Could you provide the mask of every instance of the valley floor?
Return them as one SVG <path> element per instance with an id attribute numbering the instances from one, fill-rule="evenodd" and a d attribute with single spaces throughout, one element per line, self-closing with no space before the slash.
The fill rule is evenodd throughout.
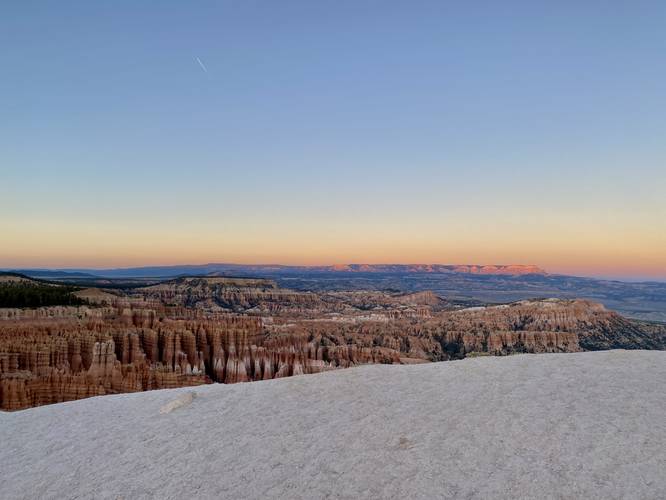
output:
<path id="1" fill-rule="evenodd" d="M 371 365 L 319 374 L 242 384 L 205 386 L 100 397 L 0 414 L 0 497 L 5 498 L 262 498 L 666 498 L 666 351 L 608 351 L 597 352 L 486 357 L 420 365 Z M 194 391 L 196 397 L 188 403 L 186 396 Z"/>

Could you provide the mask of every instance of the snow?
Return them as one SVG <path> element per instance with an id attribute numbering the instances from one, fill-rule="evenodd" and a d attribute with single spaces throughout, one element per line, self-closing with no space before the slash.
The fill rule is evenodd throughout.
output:
<path id="1" fill-rule="evenodd" d="M 365 366 L 345 370 L 247 384 L 219 385 L 94 398 L 0 415 L 0 498 L 228 498 L 232 499 L 399 498 L 666 498 L 666 351 L 609 351 L 593 353 L 522 355 L 499 358 L 487 357 L 421 365 Z M 172 411 L 159 413 L 167 405 Z"/>

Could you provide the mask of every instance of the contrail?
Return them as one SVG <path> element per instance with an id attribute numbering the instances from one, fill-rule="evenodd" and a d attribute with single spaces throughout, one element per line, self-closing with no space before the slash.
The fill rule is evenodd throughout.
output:
<path id="1" fill-rule="evenodd" d="M 208 72 L 206 67 L 203 63 L 199 58 L 200 57 L 195 57 L 196 60 L 200 66 L 203 70 L 203 71 L 207 73 Z"/>

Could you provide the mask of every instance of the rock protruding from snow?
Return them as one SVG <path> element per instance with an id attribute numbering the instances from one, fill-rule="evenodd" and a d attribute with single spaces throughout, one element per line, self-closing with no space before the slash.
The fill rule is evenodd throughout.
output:
<path id="1" fill-rule="evenodd" d="M 192 391 L 190 391 L 183 393 L 179 394 L 175 399 L 169 402 L 161 407 L 159 413 L 162 414 L 166 414 L 170 413 L 175 410 L 184 406 L 191 404 L 193 400 L 196 396 L 196 393 Z"/>

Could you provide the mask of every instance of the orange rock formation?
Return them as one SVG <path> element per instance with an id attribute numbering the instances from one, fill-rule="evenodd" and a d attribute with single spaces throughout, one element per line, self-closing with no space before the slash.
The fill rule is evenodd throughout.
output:
<path id="1" fill-rule="evenodd" d="M 646 329 L 594 303 L 581 300 L 524 301 L 510 305 L 457 309 L 428 291 L 405 295 L 379 292 L 339 292 L 317 293 L 288 291 L 267 280 L 216 278 L 187 278 L 127 292 L 101 293 L 87 289 L 85 296 L 100 299 L 100 306 L 54 307 L 35 309 L 0 309 L 0 410 L 12 410 L 105 394 L 187 386 L 215 382 L 234 383 L 313 373 L 367 363 L 394 363 L 460 358 L 473 353 L 508 354 L 516 352 L 565 352 L 614 347 L 657 347 L 666 345 L 666 334 L 656 326 Z"/>

